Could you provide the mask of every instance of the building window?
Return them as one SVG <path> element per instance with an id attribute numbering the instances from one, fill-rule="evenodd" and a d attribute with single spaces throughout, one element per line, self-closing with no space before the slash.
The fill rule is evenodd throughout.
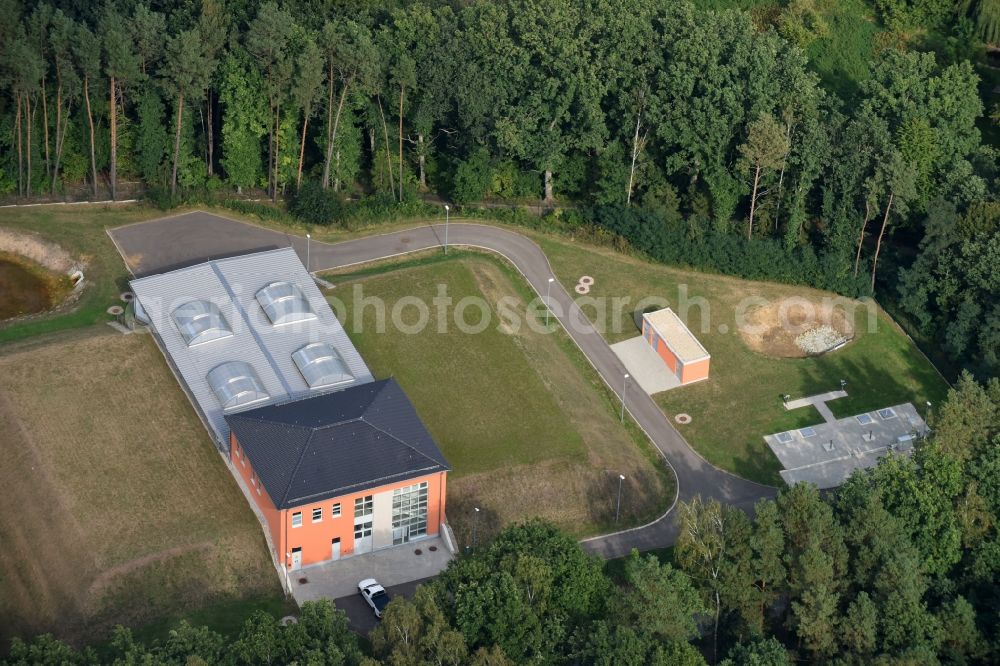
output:
<path id="1" fill-rule="evenodd" d="M 372 533 L 372 521 L 355 524 L 354 538 L 357 540 L 364 538 L 370 537 Z"/>
<path id="2" fill-rule="evenodd" d="M 341 516 L 341 503 L 333 503 L 331 510 L 331 518 L 337 518 Z"/>
<path id="3" fill-rule="evenodd" d="M 366 516 L 372 515 L 373 511 L 373 496 L 371 495 L 355 499 L 355 518 L 360 518 Z"/>
<path id="4" fill-rule="evenodd" d="M 292 514 L 292 527 L 301 527 L 302 523 L 302 516 L 301 512 L 296 512 Z"/>
<path id="5" fill-rule="evenodd" d="M 392 525 L 393 529 L 393 544 L 399 544 L 406 543 L 412 539 L 426 535 L 427 531 L 428 503 L 428 482 L 421 483 L 407 487 L 397 489 L 393 491 Z"/>
<path id="6" fill-rule="evenodd" d="M 314 508 L 312 511 L 312 523 L 322 522 L 323 513 L 322 508 Z"/>

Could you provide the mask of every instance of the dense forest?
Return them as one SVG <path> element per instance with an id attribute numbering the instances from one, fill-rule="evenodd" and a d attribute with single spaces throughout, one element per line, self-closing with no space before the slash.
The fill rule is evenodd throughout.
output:
<path id="1" fill-rule="evenodd" d="M 982 385 L 964 375 L 930 420 L 934 434 L 918 444 L 914 457 L 888 456 L 873 470 L 859 471 L 833 495 L 823 496 L 813 486 L 800 484 L 758 504 L 753 519 L 735 509 L 697 500 L 678 508 L 681 533 L 669 556 L 641 555 L 606 564 L 584 553 L 572 538 L 541 522 L 509 526 L 493 541 L 456 560 L 433 582 L 419 587 L 413 599 L 395 598 L 365 646 L 347 628 L 346 617 L 327 603 L 304 605 L 297 624 L 286 627 L 261 610 L 249 618 L 238 635 L 226 638 L 206 628 L 181 623 L 163 640 L 144 645 L 121 627 L 104 647 L 78 652 L 49 637 L 14 642 L 6 664 L 311 664 L 378 666 L 552 664 L 626 666 L 695 666 L 708 663 L 732 666 L 781 666 L 795 663 L 932 665 L 996 664 L 1000 656 L 1000 379 Z"/>
<path id="2" fill-rule="evenodd" d="M 299 197 L 297 209 L 309 222 L 329 223 L 342 213 L 344 197 L 400 206 L 435 195 L 455 203 L 542 200 L 560 222 L 603 228 L 654 259 L 753 278 L 808 284 L 854 296 L 876 294 L 953 373 L 963 366 L 984 378 L 1000 368 L 1000 214 L 997 149 L 982 137 L 998 135 L 997 68 L 988 66 L 984 44 L 1000 40 L 1000 0 L 707 0 L 511 0 L 503 2 L 421 2 L 186 0 L 27 3 L 0 0 L 0 193 L 14 198 L 87 192 L 97 199 L 138 190 L 165 205 L 195 196 Z M 847 10 L 858 13 L 858 26 L 841 25 Z"/>

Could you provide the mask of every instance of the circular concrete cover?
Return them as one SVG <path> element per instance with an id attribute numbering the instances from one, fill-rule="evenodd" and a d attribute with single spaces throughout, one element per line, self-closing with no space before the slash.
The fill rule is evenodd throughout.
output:
<path id="1" fill-rule="evenodd" d="M 680 424 L 688 424 L 692 422 L 692 418 L 689 414 L 685 413 L 680 413 L 675 416 L 675 421 Z"/>
<path id="2" fill-rule="evenodd" d="M 123 314 L 124 310 L 121 306 L 113 305 L 107 309 L 107 313 L 114 316 L 118 316 Z"/>

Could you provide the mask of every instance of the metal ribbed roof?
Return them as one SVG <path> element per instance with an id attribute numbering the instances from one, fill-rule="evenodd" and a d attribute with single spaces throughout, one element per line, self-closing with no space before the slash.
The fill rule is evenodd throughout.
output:
<path id="1" fill-rule="evenodd" d="M 245 362 L 252 368 L 262 391 L 274 403 L 330 390 L 328 386 L 312 388 L 292 358 L 293 353 L 312 343 L 326 343 L 336 351 L 352 379 L 337 384 L 336 388 L 371 382 L 374 378 L 316 285 L 292 249 L 282 248 L 218 260 L 133 280 L 131 286 L 167 357 L 211 429 L 219 447 L 227 451 L 229 430 L 223 417 L 224 410 L 209 381 L 208 374 L 220 365 L 233 361 Z M 189 347 L 172 315 L 176 310 L 194 301 L 207 302 L 229 326 L 233 335 Z M 276 282 L 289 283 L 304 298 L 315 318 L 275 326 L 256 297 L 262 289 Z M 236 405 L 233 410 L 243 409 L 245 405 Z"/>

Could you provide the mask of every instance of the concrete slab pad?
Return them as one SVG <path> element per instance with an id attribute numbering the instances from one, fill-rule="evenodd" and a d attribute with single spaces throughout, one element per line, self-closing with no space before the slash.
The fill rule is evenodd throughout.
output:
<path id="1" fill-rule="evenodd" d="M 838 390 L 812 396 L 809 396 L 789 401 L 784 404 L 785 410 L 792 410 L 811 405 L 817 406 L 831 400 L 837 399 L 848 395 L 846 391 Z"/>
<path id="2" fill-rule="evenodd" d="M 876 466 L 881 458 L 887 455 L 909 455 L 909 452 L 894 452 L 886 448 L 865 452 L 860 455 L 837 460 L 823 462 L 793 470 L 781 470 L 780 475 L 789 486 L 799 482 L 805 482 L 814 484 L 821 489 L 833 488 L 842 484 L 856 469 L 866 469 Z"/>
<path id="3" fill-rule="evenodd" d="M 385 587 L 398 585 L 435 576 L 445 569 L 452 556 L 441 538 L 434 537 L 366 554 L 347 557 L 338 561 L 311 566 L 289 573 L 292 593 L 298 603 L 321 599 L 336 599 L 357 594 L 357 583 L 366 578 L 374 578 Z M 419 549 L 420 555 L 414 553 Z"/>
<path id="4" fill-rule="evenodd" d="M 637 337 L 612 345 L 611 349 L 619 358 L 625 366 L 631 377 L 647 394 L 653 394 L 677 388 L 681 385 L 680 380 L 670 369 L 663 360 L 641 336 Z"/>
<path id="5" fill-rule="evenodd" d="M 913 444 L 905 438 L 925 435 L 928 427 L 910 402 L 891 407 L 835 420 L 809 427 L 765 436 L 764 440 L 775 454 L 785 469 L 780 475 L 790 484 L 800 481 L 810 481 L 823 489 L 840 485 L 855 469 L 871 467 L 877 464 L 879 458 L 892 451 L 907 455 Z"/>

